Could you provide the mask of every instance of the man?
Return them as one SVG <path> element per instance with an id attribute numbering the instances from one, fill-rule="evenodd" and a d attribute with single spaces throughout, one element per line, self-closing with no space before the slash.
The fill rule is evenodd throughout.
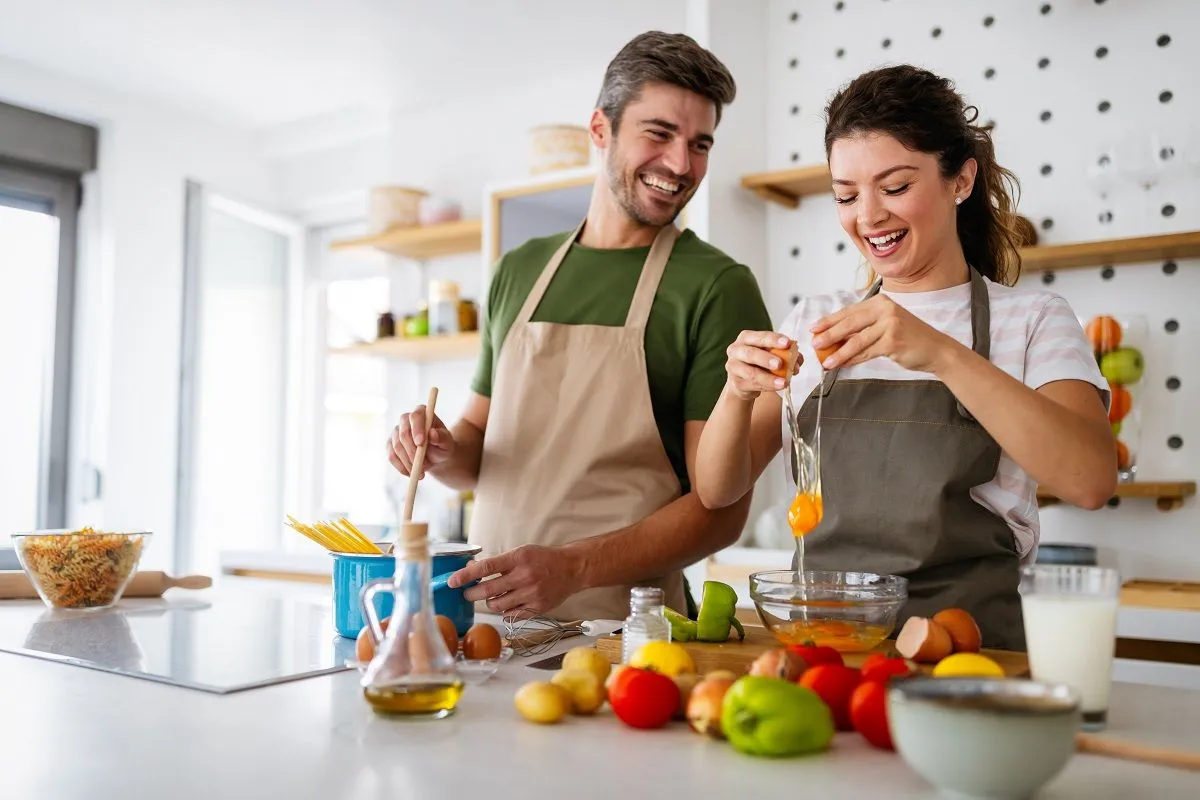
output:
<path id="1" fill-rule="evenodd" d="M 586 218 L 575 231 L 532 240 L 503 256 L 491 280 L 479 362 L 466 410 L 452 429 L 433 419 L 424 469 L 448 487 L 475 490 L 470 539 L 484 548 L 480 557 L 450 579 L 452 587 L 480 580 L 465 595 L 499 613 L 526 610 L 546 612 L 560 619 L 625 618 L 631 586 L 659 585 L 670 608 L 692 611 L 681 569 L 735 542 L 746 520 L 750 498 L 716 512 L 706 510 L 690 490 L 694 454 L 703 426 L 725 383 L 726 349 L 742 329 L 769 329 L 772 324 L 752 272 L 688 231 L 680 233 L 673 222 L 702 182 L 723 106 L 734 100 L 735 82 L 720 61 L 687 36 L 649 32 L 630 41 L 609 64 L 589 128 L 601 162 Z M 426 427 L 425 409 L 403 415 L 388 443 L 389 461 L 407 476 Z"/>

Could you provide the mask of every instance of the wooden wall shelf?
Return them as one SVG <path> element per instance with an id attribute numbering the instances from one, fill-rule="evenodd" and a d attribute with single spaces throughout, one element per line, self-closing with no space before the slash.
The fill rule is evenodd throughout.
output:
<path id="1" fill-rule="evenodd" d="M 397 229 L 383 234 L 336 241 L 330 244 L 330 250 L 337 252 L 357 251 L 366 249 L 381 251 L 397 257 L 420 260 L 480 251 L 482 244 L 482 220 L 460 220 L 451 222 Z"/>
<path id="2" fill-rule="evenodd" d="M 831 176 L 827 165 L 821 164 L 753 174 L 742 177 L 742 185 L 767 201 L 774 202 L 786 208 L 797 208 L 802 196 L 831 193 Z"/>
<path id="3" fill-rule="evenodd" d="M 1173 482 L 1135 482 L 1118 484 L 1114 496 L 1120 498 L 1142 498 L 1155 499 L 1158 510 L 1167 511 L 1174 510 L 1180 507 L 1185 499 L 1196 494 L 1197 485 L 1196 481 L 1175 481 Z M 1037 497 L 1040 506 L 1052 505 L 1062 502 L 1058 497 L 1039 489 Z"/>
<path id="4" fill-rule="evenodd" d="M 1200 231 L 1054 245 L 1049 245 L 1021 248 L 1022 270 L 1031 272 L 1093 267 L 1098 267 L 1176 259 L 1200 258 Z"/>
<path id="5" fill-rule="evenodd" d="M 478 354 L 480 345 L 480 335 L 477 331 L 461 334 L 419 337 L 399 337 L 385 338 L 372 342 L 330 349 L 331 354 L 379 357 L 414 362 L 427 362 L 474 358 Z"/>
<path id="6" fill-rule="evenodd" d="M 1053 245 L 1043 245 L 1021 248 L 1022 270 L 1028 272 L 1111 266 L 1177 259 L 1200 258 L 1200 230 L 1178 233 Z M 766 200 L 788 208 L 797 208 L 801 197 L 829 193 L 831 176 L 827 165 L 820 164 L 746 175 L 741 178 L 742 186 Z"/>

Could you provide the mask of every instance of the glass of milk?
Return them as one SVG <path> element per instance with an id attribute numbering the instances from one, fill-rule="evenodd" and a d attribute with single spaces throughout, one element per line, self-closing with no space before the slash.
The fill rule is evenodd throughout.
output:
<path id="1" fill-rule="evenodd" d="M 1093 731 L 1104 729 L 1106 721 L 1115 644 L 1120 577 L 1115 569 L 1080 566 L 1031 565 L 1022 569 L 1020 591 L 1030 669 L 1034 681 L 1069 684 L 1082 693 L 1082 729 Z"/>

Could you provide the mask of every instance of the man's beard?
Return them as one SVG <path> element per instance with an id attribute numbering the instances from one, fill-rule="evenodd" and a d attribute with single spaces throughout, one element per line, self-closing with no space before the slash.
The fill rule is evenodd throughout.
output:
<path id="1" fill-rule="evenodd" d="M 625 164 L 623 160 L 616 159 L 605 166 L 610 189 L 622 208 L 633 221 L 640 225 L 650 227 L 663 227 L 673 223 L 690 198 L 682 188 L 676 204 L 666 217 L 655 218 L 652 211 L 639 202 L 637 195 L 637 184 L 641 182 L 636 172 L 630 174 L 630 183 L 625 181 Z M 672 176 L 671 180 L 678 182 L 682 185 L 684 182 Z"/>

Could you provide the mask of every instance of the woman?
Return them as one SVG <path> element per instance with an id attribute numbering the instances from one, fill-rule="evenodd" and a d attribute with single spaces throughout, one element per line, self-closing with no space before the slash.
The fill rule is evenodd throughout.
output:
<path id="1" fill-rule="evenodd" d="M 805 539 L 805 568 L 901 574 L 909 579 L 909 601 L 900 617 L 929 616 L 946 607 L 963 607 L 978 619 L 985 646 L 1025 650 L 1018 589 L 1020 562 L 1033 560 L 1039 533 L 1036 494 L 1039 483 L 1069 503 L 1096 509 L 1112 495 L 1116 478 L 1116 454 L 1107 417 L 1108 389 L 1075 315 L 1063 299 L 1042 290 L 1014 287 L 1020 268 L 1009 188 L 1016 178 L 996 163 L 991 136 L 947 80 L 908 65 L 864 73 L 839 92 L 828 106 L 825 145 L 840 223 L 878 278 L 867 292 L 808 297 L 796 305 L 779 332 L 746 331 L 728 348 L 727 383 L 700 440 L 694 486 L 705 506 L 718 509 L 743 497 L 782 445 L 781 390 L 791 391 L 802 436 L 811 443 L 819 393 L 823 391 L 821 465 L 824 518 Z M 802 355 L 790 384 L 773 374 L 781 360 L 769 350 L 796 341 Z M 823 370 L 815 351 L 826 351 Z"/>

